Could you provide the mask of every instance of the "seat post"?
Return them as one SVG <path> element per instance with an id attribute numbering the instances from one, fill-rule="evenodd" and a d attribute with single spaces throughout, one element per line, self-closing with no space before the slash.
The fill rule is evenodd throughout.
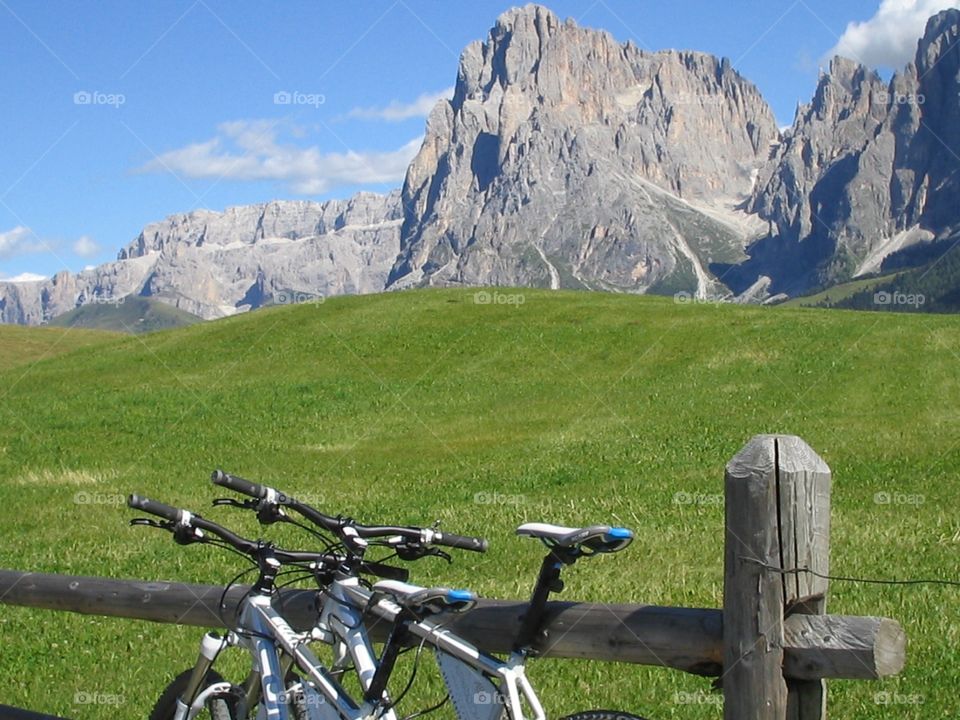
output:
<path id="1" fill-rule="evenodd" d="M 543 560 L 527 610 L 521 620 L 521 624 L 513 646 L 514 653 L 531 654 L 545 615 L 547 602 L 551 592 L 559 592 L 564 588 L 560 576 L 564 564 L 574 564 L 578 555 L 576 548 L 562 548 L 556 547 L 551 549 Z"/>

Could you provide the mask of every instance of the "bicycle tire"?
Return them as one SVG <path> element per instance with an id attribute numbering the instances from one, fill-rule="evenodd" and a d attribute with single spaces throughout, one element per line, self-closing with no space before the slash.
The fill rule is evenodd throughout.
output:
<path id="1" fill-rule="evenodd" d="M 565 716 L 560 720 L 645 720 L 645 718 L 625 711 L 607 710 L 587 710 L 581 711 Z"/>
<path id="2" fill-rule="evenodd" d="M 165 689 L 156 703 L 150 715 L 148 720 L 172 720 L 175 716 L 178 700 L 184 692 L 194 669 L 190 668 L 179 674 Z M 235 704 L 230 699 L 214 698 L 207 705 L 211 720 L 239 720 L 235 715 Z M 215 671 L 210 669 L 204 678 L 203 687 L 207 687 L 215 683 L 224 682 L 223 678 Z"/>

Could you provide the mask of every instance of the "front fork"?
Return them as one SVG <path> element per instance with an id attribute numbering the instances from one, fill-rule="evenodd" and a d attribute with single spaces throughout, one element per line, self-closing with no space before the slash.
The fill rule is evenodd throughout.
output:
<path id="1" fill-rule="evenodd" d="M 214 660 L 223 649 L 231 644 L 230 639 L 221 637 L 215 632 L 207 632 L 201 640 L 199 654 L 182 697 L 178 699 L 175 720 L 187 720 L 194 717 L 210 696 L 221 696 L 230 691 L 230 683 L 219 683 L 204 688 L 205 680 Z"/>

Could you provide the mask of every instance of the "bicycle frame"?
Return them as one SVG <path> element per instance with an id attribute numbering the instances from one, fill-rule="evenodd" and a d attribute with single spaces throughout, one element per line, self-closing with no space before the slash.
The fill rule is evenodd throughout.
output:
<path id="1" fill-rule="evenodd" d="M 226 646 L 240 646 L 250 652 L 253 668 L 236 711 L 243 718 L 259 701 L 258 720 L 290 720 L 291 688 L 286 685 L 286 672 L 294 665 L 303 676 L 298 699 L 310 720 L 397 720 L 385 692 L 381 702 L 355 702 L 306 644 L 315 636 L 334 645 L 335 663 L 349 658 L 355 668 L 364 693 L 376 682 L 385 682 L 377 673 L 393 669 L 381 666 L 363 622 L 363 607 L 390 624 L 403 623 L 406 630 L 434 650 L 457 713 L 462 720 L 494 720 L 506 709 L 510 720 L 544 720 L 544 711 L 524 672 L 525 654 L 514 651 L 506 663 L 483 652 L 437 623 L 429 620 L 404 621 L 402 607 L 386 597 L 377 598 L 354 577 L 335 579 L 325 590 L 318 624 L 312 633 L 297 633 L 272 606 L 270 594 L 253 594 L 242 601 L 239 628 L 224 638 L 204 635 L 199 659 L 193 674 L 196 689 L 218 653 Z M 181 702 L 174 720 L 193 720 L 210 698 L 227 693 L 233 686 L 225 682 L 214 684 L 197 693 L 189 707 Z M 532 714 L 524 716 L 524 703 Z"/>
<path id="2" fill-rule="evenodd" d="M 499 698 L 503 698 L 510 720 L 526 720 L 523 711 L 524 700 L 532 712 L 531 720 L 544 720 L 545 715 L 540 701 L 526 677 L 524 667 L 526 654 L 517 650 L 504 662 L 482 651 L 436 622 L 428 620 L 411 621 L 403 619 L 403 608 L 384 596 L 371 603 L 373 594 L 357 582 L 334 581 L 330 591 L 333 598 L 351 608 L 369 608 L 378 617 L 392 624 L 403 622 L 405 630 L 435 650 L 452 701 L 461 720 L 489 720 L 502 714 L 497 705 Z M 493 685 L 487 678 L 496 678 L 500 686 Z M 379 680 L 374 673 L 369 682 Z M 389 672 L 393 668 L 382 668 Z M 358 612 L 355 617 L 361 619 Z"/>
<path id="3" fill-rule="evenodd" d="M 245 684 L 243 696 L 237 708 L 237 714 L 243 718 L 259 701 L 258 720 L 290 720 L 290 689 L 286 685 L 286 672 L 293 664 L 304 674 L 303 697 L 297 700 L 306 707 L 310 720 L 358 720 L 377 717 L 386 720 L 396 720 L 392 711 L 378 713 L 374 704 L 366 703 L 358 706 L 306 644 L 308 634 L 297 634 L 282 616 L 271 606 L 271 595 L 255 594 L 243 599 L 238 631 L 231 632 L 227 638 L 215 638 L 207 634 L 201 644 L 200 658 L 194 669 L 192 688 L 197 688 L 220 650 L 228 646 L 240 646 L 248 651 L 252 659 L 252 671 Z M 211 685 L 196 695 L 189 706 L 180 701 L 175 720 L 193 720 L 210 698 L 229 692 L 233 686 L 228 682 Z M 376 664 L 369 641 L 364 632 L 357 634 L 355 630 L 349 645 L 351 655 L 358 667 Z"/>

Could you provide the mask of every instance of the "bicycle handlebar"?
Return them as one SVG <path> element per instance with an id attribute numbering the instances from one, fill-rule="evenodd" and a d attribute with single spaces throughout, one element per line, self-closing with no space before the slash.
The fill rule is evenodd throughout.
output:
<path id="1" fill-rule="evenodd" d="M 244 538 L 224 527 L 199 515 L 133 494 L 126 501 L 129 507 L 169 520 L 178 526 L 201 530 L 214 535 L 242 553 L 256 557 L 268 546 L 263 543 Z M 271 552 L 283 563 L 303 563 L 314 562 L 335 567 L 342 561 L 341 557 L 331 554 L 297 551 L 289 551 L 272 547 Z"/>
<path id="2" fill-rule="evenodd" d="M 128 497 L 127 504 L 130 508 L 140 510 L 173 522 L 179 522 L 181 517 L 181 510 L 168 505 L 139 496 L 135 494 L 132 494 Z"/>
<path id="3" fill-rule="evenodd" d="M 188 511 L 170 506 L 132 493 L 127 500 L 128 507 L 163 518 L 175 524 L 204 531 L 216 536 L 243 554 L 256 558 L 268 550 L 282 564 L 297 564 L 314 563 L 323 568 L 332 570 L 340 567 L 346 560 L 345 556 L 329 553 L 322 553 L 286 550 L 241 537 L 223 526 Z M 409 578 L 409 573 L 406 569 L 396 567 L 373 561 L 361 561 L 358 571 L 384 578 L 406 582 Z"/>
<path id="4" fill-rule="evenodd" d="M 465 536 L 444 532 L 437 532 L 433 542 L 436 544 L 444 545 L 449 547 L 468 550 L 476 552 L 485 552 L 488 548 L 488 541 L 484 538 Z"/>
<path id="5" fill-rule="evenodd" d="M 257 499 L 264 499 L 292 509 L 313 523 L 343 538 L 345 528 L 350 527 L 359 538 L 371 538 L 397 535 L 406 539 L 427 544 L 439 545 L 478 552 L 486 552 L 488 545 L 487 540 L 479 537 L 463 536 L 432 529 L 409 526 L 365 526 L 347 518 L 329 516 L 309 505 L 266 485 L 256 484 L 218 469 L 213 472 L 211 479 L 214 484 L 225 487 Z"/>
<path id="6" fill-rule="evenodd" d="M 214 471 L 211 477 L 212 482 L 216 485 L 228 488 L 236 492 L 250 496 L 259 499 L 263 498 L 266 494 L 265 488 L 261 485 L 250 482 L 242 478 L 228 474 L 219 469 Z"/>

